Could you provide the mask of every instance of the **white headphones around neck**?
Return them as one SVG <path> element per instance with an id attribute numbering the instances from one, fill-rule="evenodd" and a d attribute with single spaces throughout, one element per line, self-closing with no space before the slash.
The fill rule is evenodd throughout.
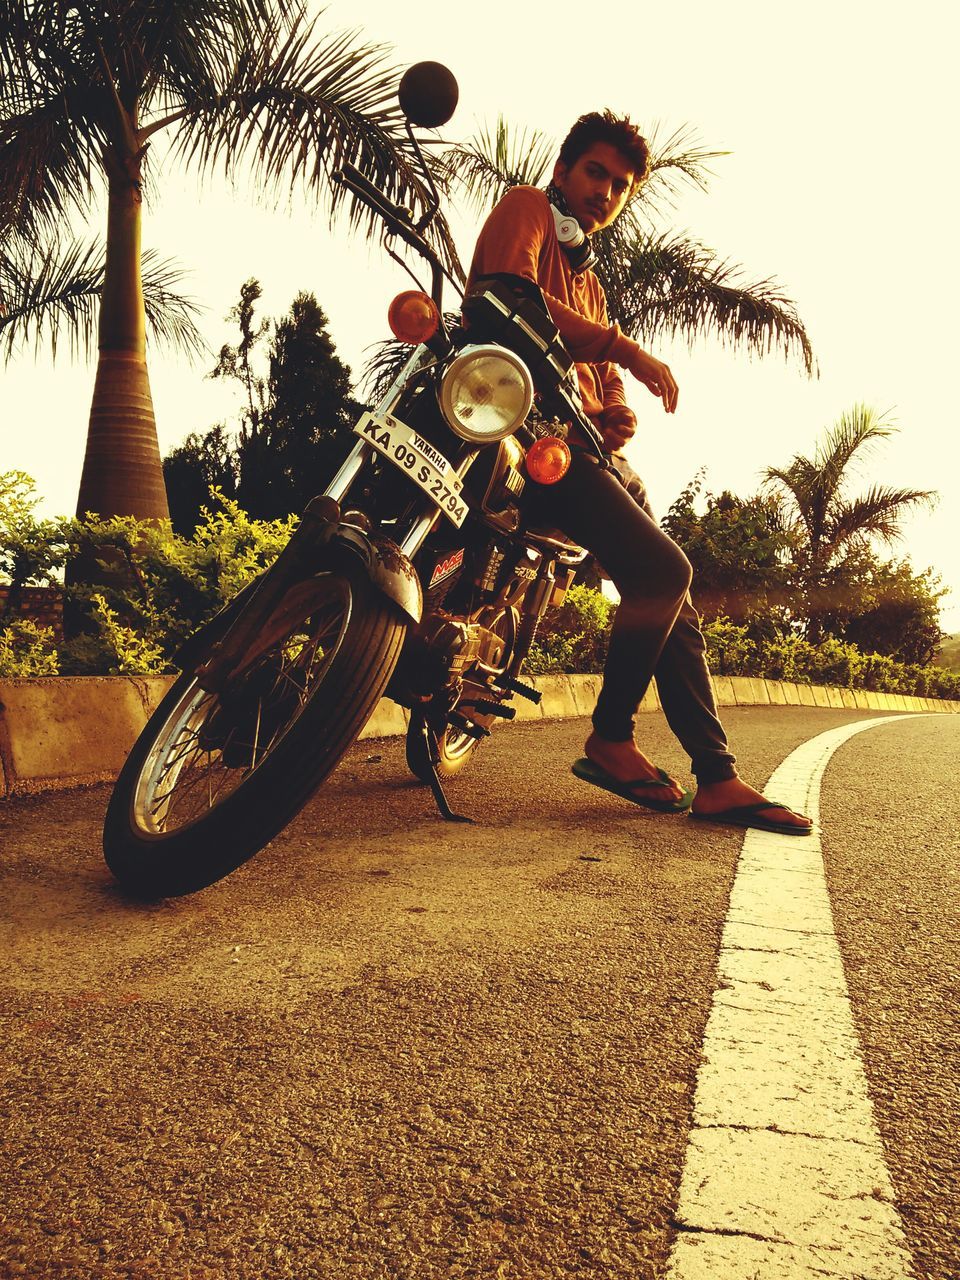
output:
<path id="1" fill-rule="evenodd" d="M 551 202 L 550 206 L 554 221 L 557 237 L 560 244 L 570 248 L 576 248 L 583 244 L 586 238 L 585 234 L 579 223 L 574 217 L 563 213 Z"/>
<path id="2" fill-rule="evenodd" d="M 573 272 L 578 274 L 595 265 L 596 260 L 590 240 L 575 217 L 560 210 L 550 200 L 550 206 L 553 217 L 558 243 Z"/>

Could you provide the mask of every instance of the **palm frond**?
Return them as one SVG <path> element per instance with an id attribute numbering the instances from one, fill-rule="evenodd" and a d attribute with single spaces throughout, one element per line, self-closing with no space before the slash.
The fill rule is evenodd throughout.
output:
<path id="1" fill-rule="evenodd" d="M 195 322 L 202 309 L 194 299 L 180 292 L 179 286 L 184 271 L 171 259 L 161 259 L 153 249 L 144 252 L 142 259 L 142 285 L 148 334 L 155 341 L 175 352 L 181 352 L 189 357 L 207 355 L 209 348 Z"/>
<path id="2" fill-rule="evenodd" d="M 793 529 L 804 528 L 809 542 L 814 543 L 819 537 L 819 526 L 813 498 L 817 479 L 816 470 L 810 460 L 797 455 L 786 468 L 767 467 L 763 473 L 763 484 L 779 504 L 784 520 Z"/>
<path id="3" fill-rule="evenodd" d="M 668 233 L 657 236 L 638 234 L 629 239 L 618 223 L 593 237 L 598 257 L 597 273 L 606 292 L 610 315 L 626 332 L 648 341 L 661 336 L 682 336 L 691 344 L 701 337 L 714 336 L 725 344 L 746 347 L 752 354 L 765 355 L 779 348 L 786 358 L 797 355 L 809 375 L 816 371 L 811 344 L 794 305 L 773 280 L 747 281 L 743 269 L 719 258 L 700 243 Z"/>
<path id="4" fill-rule="evenodd" d="M 856 404 L 825 431 L 811 458 L 796 454 L 785 470 L 771 468 L 766 471 L 766 481 L 783 483 L 792 494 L 814 546 L 831 541 L 833 519 L 839 503 L 841 486 L 849 475 L 849 466 L 856 453 L 872 441 L 889 436 L 895 429 L 888 417 L 863 404 Z"/>
<path id="5" fill-rule="evenodd" d="M 859 402 L 849 410 L 843 412 L 837 422 L 827 429 L 823 439 L 818 445 L 815 457 L 816 466 L 831 477 L 838 477 L 844 473 L 855 456 L 874 443 L 888 437 L 897 430 L 888 413 L 879 413 L 870 406 Z"/>
<path id="6" fill-rule="evenodd" d="M 95 153 L 95 143 L 104 141 L 102 133 L 83 120 L 78 95 L 66 95 L 58 100 L 52 96 L 41 96 L 18 112 L 12 111 L 6 94 L 0 88 L 0 231 L 36 228 L 51 232 L 57 230 L 73 210 L 84 214 L 89 208 L 94 176 L 100 169 L 99 158 Z"/>
<path id="7" fill-rule="evenodd" d="M 54 359 L 65 336 L 71 355 L 91 355 L 96 349 L 96 325 L 104 268 L 103 245 L 74 242 L 61 245 L 54 242 L 31 246 L 22 240 L 12 240 L 0 248 L 0 351 L 7 362 L 32 334 L 35 352 L 48 345 Z M 199 307 L 177 289 L 182 272 L 169 260 L 161 260 L 150 249 L 143 255 L 143 288 L 148 329 L 152 338 L 188 355 L 203 353 L 207 347 L 194 321 Z"/>
<path id="8" fill-rule="evenodd" d="M 24 244 L 5 245 L 0 251 L 0 343 L 6 362 L 32 332 L 35 352 L 48 345 L 55 358 L 62 336 L 68 337 L 71 355 L 95 350 L 96 320 L 103 274 L 103 245 L 74 243 L 63 246 L 29 247 Z"/>
<path id="9" fill-rule="evenodd" d="M 219 166 L 231 178 L 245 165 L 259 191 L 291 191 L 296 184 L 323 190 L 332 211 L 345 205 L 351 224 L 381 229 L 381 220 L 331 178 L 333 172 L 350 162 L 393 201 L 425 206 L 430 194 L 417 168 L 396 98 L 399 71 L 389 63 L 386 47 L 361 42 L 352 31 L 321 38 L 300 7 L 294 11 L 295 20 L 281 22 L 276 4 L 249 5 L 246 22 L 233 32 L 232 47 L 224 49 L 224 59 L 209 68 L 206 88 L 197 77 L 179 88 L 191 91 L 180 119 L 173 121 L 175 154 L 196 163 L 204 174 Z M 446 224 L 439 218 L 433 228 L 448 263 L 460 269 Z M 178 83 L 171 69 L 165 80 L 169 88 Z"/>
<path id="10" fill-rule="evenodd" d="M 194 99 L 207 99 L 217 92 L 225 69 L 232 65 L 239 49 L 255 49 L 257 40 L 268 32 L 275 41 L 280 33 L 294 31 L 304 19 L 305 5 L 297 2 L 284 9 L 273 0 L 167 0 L 162 5 L 150 0 L 138 0 L 137 39 L 144 65 L 148 70 L 142 89 L 142 100 L 156 110 L 179 108 Z"/>
<path id="11" fill-rule="evenodd" d="M 842 490 L 849 475 L 849 464 L 858 449 L 870 441 L 886 437 L 894 430 L 886 416 L 858 403 L 825 432 L 811 457 L 797 454 L 785 467 L 767 467 L 762 480 L 800 535 L 791 554 L 804 578 L 809 598 L 814 600 L 832 572 L 848 563 L 851 555 L 869 549 L 872 538 L 891 543 L 901 536 L 900 521 L 907 510 L 920 504 L 932 505 L 938 495 L 930 491 L 875 485 L 854 499 L 845 499 Z"/>
<path id="12" fill-rule="evenodd" d="M 41 227 L 54 232 L 72 209 L 87 211 L 93 174 L 101 170 L 101 153 L 110 140 L 101 109 L 109 93 L 93 47 L 86 39 L 75 8 L 47 1 L 7 0 L 0 26 L 0 64 L 6 71 L 0 78 L 0 231 Z"/>
<path id="13" fill-rule="evenodd" d="M 627 214 L 641 212 L 648 218 L 674 206 L 684 187 L 691 186 L 701 191 L 706 191 L 713 173 L 709 163 L 731 153 L 727 151 L 710 149 L 700 144 L 692 127 L 688 125 L 680 126 L 661 141 L 662 126 L 658 121 L 646 135 L 650 153 L 650 175 L 628 207 Z"/>
<path id="14" fill-rule="evenodd" d="M 818 471 L 814 462 L 802 455 L 795 455 L 787 468 L 768 467 L 764 473 L 766 480 L 779 480 L 796 495 L 804 495 L 812 489 L 816 483 Z"/>
<path id="15" fill-rule="evenodd" d="M 907 509 L 920 505 L 932 506 L 938 497 L 935 492 L 879 486 L 872 486 L 867 492 L 855 499 L 837 504 L 831 513 L 830 530 L 831 542 L 838 547 L 850 542 L 875 536 L 889 543 L 901 537 L 900 520 Z"/>
<path id="16" fill-rule="evenodd" d="M 447 190 L 461 191 L 478 210 L 488 208 L 497 202 L 509 188 L 519 185 L 542 186 L 551 171 L 556 149 L 552 141 L 538 130 L 513 131 L 501 115 L 493 128 L 485 127 L 467 141 L 452 145 L 439 156 L 439 168 Z"/>

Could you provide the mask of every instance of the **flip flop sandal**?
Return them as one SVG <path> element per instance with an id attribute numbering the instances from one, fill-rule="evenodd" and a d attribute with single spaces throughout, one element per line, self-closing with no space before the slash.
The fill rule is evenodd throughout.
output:
<path id="1" fill-rule="evenodd" d="M 657 812 L 679 814 L 689 810 L 693 797 L 692 791 L 685 791 L 680 799 L 666 798 L 657 795 L 657 790 L 666 791 L 670 786 L 669 776 L 663 769 L 657 769 L 659 780 L 641 779 L 625 782 L 618 780 L 598 765 L 585 757 L 576 760 L 572 766 L 572 773 L 582 780 L 619 796 L 633 803 Z"/>
<path id="2" fill-rule="evenodd" d="M 798 836 L 806 836 L 812 834 L 813 826 L 805 827 L 775 821 L 761 816 L 765 811 L 775 808 L 785 809 L 789 812 L 795 812 L 788 806 L 778 802 L 765 801 L 725 809 L 713 814 L 699 814 L 691 812 L 689 817 L 698 821 L 709 822 L 743 828 L 753 828 L 774 833 Z"/>

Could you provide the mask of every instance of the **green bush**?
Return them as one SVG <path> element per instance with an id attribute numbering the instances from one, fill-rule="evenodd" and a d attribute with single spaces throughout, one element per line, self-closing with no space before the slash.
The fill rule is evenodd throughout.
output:
<path id="1" fill-rule="evenodd" d="M 742 675 L 751 674 L 757 665 L 758 644 L 749 636 L 747 627 L 733 623 L 727 618 L 718 618 L 703 626 L 702 631 L 707 648 L 711 670 L 720 675 Z"/>
<path id="2" fill-rule="evenodd" d="M 708 662 L 714 674 L 756 676 L 804 684 L 815 684 L 893 692 L 960 701 L 960 677 L 939 667 L 902 664 L 885 655 L 862 652 L 853 644 L 831 637 L 815 646 L 793 632 L 758 639 L 755 629 L 722 617 L 702 625 Z M 570 589 L 562 607 L 548 612 L 526 667 L 533 674 L 601 672 L 611 629 L 614 606 L 591 587 L 579 586 Z"/>
<path id="3" fill-rule="evenodd" d="M 26 619 L 17 619 L 0 628 L 0 677 L 15 678 L 45 676 L 54 676 L 60 673 L 59 660 L 55 645 L 55 639 L 51 629 L 38 627 L 34 622 Z"/>
<path id="4" fill-rule="evenodd" d="M 809 669 L 814 647 L 796 633 L 788 633 L 768 640 L 763 647 L 763 661 L 757 663 L 764 668 L 763 674 L 769 678 L 792 682 L 809 683 Z"/>
<path id="5" fill-rule="evenodd" d="M 176 536 L 168 524 L 139 523 L 131 518 L 35 521 L 32 482 L 18 473 L 0 477 L 0 580 L 15 589 L 29 584 L 61 587 L 66 562 L 79 555 L 95 558 L 111 571 L 105 575 L 112 585 L 72 586 L 64 589 L 65 612 L 75 620 L 74 637 L 55 646 L 52 634 L 15 617 L 0 618 L 0 675 L 157 674 L 174 670 L 172 656 L 187 637 L 273 561 L 288 539 L 297 518 L 256 522 L 234 502 L 215 491 L 191 538 Z"/>
<path id="6" fill-rule="evenodd" d="M 574 585 L 567 592 L 563 602 L 558 608 L 548 610 L 541 624 L 537 640 L 532 647 L 524 669 L 530 674 L 589 673 L 601 670 L 605 660 L 614 606 L 599 591 L 584 585 Z"/>
<path id="7" fill-rule="evenodd" d="M 174 670 L 172 657 L 186 638 L 274 560 L 292 532 L 296 517 L 269 522 L 252 520 L 237 504 L 214 490 L 214 504 L 203 510 L 200 523 L 189 539 L 174 534 L 169 525 L 141 524 L 129 518 L 76 522 L 71 545 L 73 550 L 93 549 L 106 565 L 121 565 L 117 586 L 76 587 L 67 595 L 67 608 L 78 608 L 87 621 L 84 634 L 66 643 L 61 649 L 61 669 L 64 674 L 157 674 Z"/>
<path id="8" fill-rule="evenodd" d="M 747 628 L 731 623 L 729 619 L 722 618 L 703 625 L 709 665 L 716 674 L 757 676 L 797 683 L 892 692 L 960 701 L 960 677 L 933 666 L 899 663 L 887 655 L 863 652 L 854 644 L 830 637 L 815 646 L 794 632 L 764 640 L 752 641 Z"/>
<path id="9" fill-rule="evenodd" d="M 253 520 L 234 502 L 215 490 L 192 537 L 177 536 L 168 525 L 140 524 L 131 519 L 36 521 L 32 483 L 18 472 L 0 476 L 0 580 L 13 587 L 59 584 L 67 560 L 82 553 L 95 554 L 113 569 L 114 586 L 74 587 L 65 592 L 65 607 L 84 622 L 81 634 L 58 646 L 51 631 L 16 617 L 0 617 L 0 676 L 12 677 L 65 674 L 157 674 L 174 670 L 172 658 L 184 639 L 273 561 L 291 534 L 297 517 L 273 521 Z M 703 626 L 709 664 L 718 675 L 744 675 L 960 700 L 960 676 L 936 666 L 906 665 L 832 637 L 816 647 L 794 633 L 759 636 L 756 629 L 720 617 Z M 548 611 L 526 665 L 531 674 L 602 671 L 615 607 L 599 591 L 578 584 L 568 591 L 562 606 Z"/>

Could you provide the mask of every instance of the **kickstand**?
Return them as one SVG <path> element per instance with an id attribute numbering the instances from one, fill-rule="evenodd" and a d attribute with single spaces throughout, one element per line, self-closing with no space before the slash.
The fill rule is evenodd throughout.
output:
<path id="1" fill-rule="evenodd" d="M 437 807 L 444 820 L 452 822 L 472 823 L 473 819 L 467 816 L 458 814 L 451 809 L 444 792 L 436 767 L 438 756 L 435 738 L 425 718 L 421 715 L 415 713 L 415 718 L 411 718 L 410 731 L 417 734 L 421 737 L 430 771 L 429 784 Z"/>

